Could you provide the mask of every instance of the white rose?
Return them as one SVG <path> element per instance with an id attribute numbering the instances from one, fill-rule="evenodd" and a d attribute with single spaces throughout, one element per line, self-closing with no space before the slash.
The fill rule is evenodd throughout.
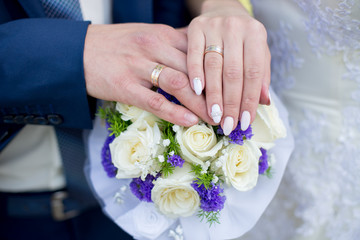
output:
<path id="1" fill-rule="evenodd" d="M 192 163 L 199 164 L 203 165 L 204 162 L 216 156 L 217 152 L 221 149 L 223 145 L 223 141 L 221 140 L 217 143 L 217 138 L 215 133 L 212 127 L 204 124 L 199 124 L 193 126 L 189 128 L 180 127 L 176 134 L 176 139 L 179 144 L 180 148 L 180 156 L 186 161 Z"/>
<path id="2" fill-rule="evenodd" d="M 236 189 L 240 191 L 247 191 L 251 189 L 256 186 L 257 181 L 258 177 L 258 167 L 259 157 L 261 156 L 261 152 L 257 146 L 253 142 L 249 141 L 245 141 L 243 145 L 234 144 L 230 144 L 227 148 L 227 153 L 225 156 L 225 160 L 223 164 L 223 170 L 226 177 L 227 182 L 230 182 L 232 186 Z"/>
<path id="3" fill-rule="evenodd" d="M 137 233 L 141 235 L 147 239 L 159 239 L 159 237 L 175 220 L 167 218 L 158 212 L 155 206 L 151 203 L 141 202 L 134 210 L 132 213 L 134 225 Z"/>
<path id="4" fill-rule="evenodd" d="M 190 174 L 191 168 L 189 164 L 185 163 L 182 168 L 175 168 L 174 173 L 166 178 L 159 178 L 155 181 L 154 186 L 151 193 L 152 200 L 161 213 L 162 213 L 166 216 L 175 218 L 178 217 L 185 217 L 193 215 L 197 211 L 200 204 L 200 199 L 198 193 L 192 188 L 191 184 L 195 178 L 195 174 L 191 173 Z"/>
<path id="5" fill-rule="evenodd" d="M 159 118 L 151 113 L 150 113 L 135 106 L 130 105 L 117 102 L 116 105 L 116 110 L 120 113 L 122 114 L 121 119 L 125 121 L 132 120 L 130 121 L 134 122 L 139 119 L 145 119 L 145 120 L 150 126 L 154 126 L 155 123 L 159 121 Z"/>
<path id="6" fill-rule="evenodd" d="M 281 119 L 280 119 L 278 111 L 273 102 L 270 106 L 263 105 L 259 105 L 257 110 L 257 114 L 252 124 L 252 128 L 253 136 L 251 140 L 255 142 L 258 146 L 266 149 L 270 149 L 274 145 L 274 141 L 279 138 L 283 138 L 286 137 L 286 129 Z"/>
<path id="7" fill-rule="evenodd" d="M 151 171 L 152 171 L 153 161 L 157 154 L 162 150 L 160 146 L 161 134 L 157 124 L 152 127 L 147 124 L 148 123 L 142 119 L 140 119 L 133 124 L 129 126 L 127 130 L 123 132 L 109 145 L 113 164 L 118 168 L 116 178 L 133 178 L 145 175 Z M 143 128 L 138 128 L 139 125 Z"/>

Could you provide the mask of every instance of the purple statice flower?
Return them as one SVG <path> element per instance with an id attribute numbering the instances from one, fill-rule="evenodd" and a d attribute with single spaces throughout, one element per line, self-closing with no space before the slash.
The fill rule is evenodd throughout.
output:
<path id="1" fill-rule="evenodd" d="M 230 142 L 231 143 L 237 144 L 239 145 L 243 145 L 244 139 L 248 139 L 249 140 L 253 136 L 252 131 L 251 125 L 249 125 L 249 126 L 245 131 L 241 130 L 241 125 L 240 120 L 239 122 L 235 129 L 229 134 Z M 220 125 L 219 127 L 218 125 L 217 134 L 222 135 L 224 134 L 222 129 Z"/>
<path id="2" fill-rule="evenodd" d="M 223 209 L 226 198 L 227 197 L 222 195 L 224 190 L 223 188 L 222 188 L 218 185 L 211 184 L 211 186 L 207 190 L 204 185 L 198 185 L 197 180 L 195 180 L 191 185 L 197 192 L 199 195 L 201 200 L 200 201 L 200 208 L 205 211 L 208 212 L 214 212 L 219 211 Z"/>
<path id="3" fill-rule="evenodd" d="M 262 154 L 262 155 L 259 159 L 259 174 L 264 174 L 265 172 L 268 168 L 268 158 L 267 151 L 265 149 L 261 148 L 260 149 L 260 150 Z"/>
<path id="4" fill-rule="evenodd" d="M 162 94 L 165 98 L 171 102 L 172 102 L 179 105 L 181 104 L 174 96 L 169 94 L 160 88 L 158 88 L 157 91 L 158 93 Z"/>
<path id="5" fill-rule="evenodd" d="M 174 167 L 178 167 L 182 168 L 185 161 L 186 160 L 183 160 L 179 155 L 175 155 L 175 154 L 173 155 L 168 157 L 167 162 L 171 164 Z"/>
<path id="6" fill-rule="evenodd" d="M 111 178 L 115 177 L 117 172 L 117 168 L 113 165 L 111 157 L 111 153 L 110 151 L 109 144 L 112 143 L 115 138 L 115 136 L 113 135 L 108 137 L 107 137 L 102 148 L 101 155 L 102 162 L 101 162 L 103 167 L 106 172 L 108 177 Z"/>
<path id="7" fill-rule="evenodd" d="M 137 178 L 133 178 L 133 179 L 130 184 L 130 189 L 131 191 L 139 200 L 147 202 L 152 202 L 151 197 L 151 190 L 152 190 L 154 186 L 153 181 L 156 180 L 159 175 L 155 177 L 149 174 L 148 174 L 145 179 L 144 181 L 140 178 L 142 177 Z"/>

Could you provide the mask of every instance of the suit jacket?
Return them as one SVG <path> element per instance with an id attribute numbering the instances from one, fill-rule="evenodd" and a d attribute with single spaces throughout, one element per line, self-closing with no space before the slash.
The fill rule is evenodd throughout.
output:
<path id="1" fill-rule="evenodd" d="M 40 0 L 0 0 L 0 152 L 24 124 L 39 124 L 75 128 L 92 128 L 92 123 L 91 98 L 86 94 L 83 64 L 83 51 L 85 38 L 89 22 L 58 19 L 47 19 Z M 184 26 L 187 21 L 184 0 L 114 0 L 113 12 L 115 23 L 131 22 L 163 23 L 176 27 Z"/>

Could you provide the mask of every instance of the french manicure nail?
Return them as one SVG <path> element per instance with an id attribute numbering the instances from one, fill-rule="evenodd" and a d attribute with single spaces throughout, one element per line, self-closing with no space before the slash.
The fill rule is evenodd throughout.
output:
<path id="1" fill-rule="evenodd" d="M 199 77 L 195 77 L 193 80 L 194 89 L 196 94 L 199 95 L 201 95 L 202 91 L 202 85 L 201 81 Z"/>
<path id="2" fill-rule="evenodd" d="M 232 131 L 234 123 L 234 119 L 231 117 L 226 117 L 224 121 L 223 132 L 225 136 L 228 136 Z"/>
<path id="3" fill-rule="evenodd" d="M 214 104 L 213 106 L 212 104 L 211 116 L 214 122 L 216 123 L 220 123 L 222 115 L 222 112 L 219 105 L 218 104 Z"/>
<path id="4" fill-rule="evenodd" d="M 196 124 L 198 121 L 198 117 L 191 113 L 185 113 L 184 116 L 187 121 L 189 125 L 194 124 Z"/>
<path id="5" fill-rule="evenodd" d="M 243 131 L 247 130 L 250 124 L 250 113 L 248 111 L 244 111 L 242 114 L 241 119 L 241 130 Z"/>

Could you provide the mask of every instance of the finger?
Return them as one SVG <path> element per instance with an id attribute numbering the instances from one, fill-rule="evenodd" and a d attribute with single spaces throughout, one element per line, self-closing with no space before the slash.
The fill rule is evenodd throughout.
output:
<path id="1" fill-rule="evenodd" d="M 224 112 L 224 120 L 222 125 L 225 135 L 229 135 L 233 129 L 237 126 L 241 100 L 243 84 L 243 42 L 239 39 L 233 34 L 227 33 L 224 39 L 224 59 L 223 82 L 223 90 Z"/>
<path id="2" fill-rule="evenodd" d="M 171 44 L 170 45 L 181 51 L 185 53 L 187 52 L 188 44 L 187 36 L 186 32 L 182 31 L 179 31 L 171 27 L 166 25 L 158 24 L 157 27 L 159 27 L 159 34 L 158 38 L 163 41 L 164 41 Z"/>
<path id="3" fill-rule="evenodd" d="M 213 123 L 211 119 L 208 115 L 206 109 L 206 104 L 204 96 L 197 96 L 190 87 L 189 80 L 186 74 L 182 72 L 176 70 L 170 67 L 165 67 L 167 68 L 162 69 L 158 77 L 158 83 L 159 87 L 168 93 L 176 97 L 181 103 L 198 116 L 203 120 L 209 123 Z M 137 75 L 138 73 L 138 78 L 142 79 L 148 84 L 152 83 L 151 76 L 153 71 L 157 64 L 153 62 L 148 61 L 144 61 L 139 64 L 142 68 L 138 68 Z"/>
<path id="4" fill-rule="evenodd" d="M 187 34 L 188 28 L 188 26 L 185 27 L 179 28 L 176 29 L 176 30 L 182 33 Z"/>
<path id="5" fill-rule="evenodd" d="M 204 62 L 204 54 L 205 38 L 201 29 L 194 27 L 190 27 L 188 31 L 188 44 L 187 65 L 188 73 L 191 85 L 192 88 L 197 95 L 201 95 L 202 92 L 205 86 L 203 62 Z"/>
<path id="6" fill-rule="evenodd" d="M 204 57 L 204 64 L 206 92 L 206 100 L 209 117 L 210 115 L 216 124 L 220 123 L 223 113 L 222 83 L 223 59 L 222 55 L 216 52 L 207 52 Z M 206 34 L 206 46 L 215 45 L 223 48 L 223 44 L 221 39 L 219 39 L 214 35 L 210 34 Z"/>
<path id="7" fill-rule="evenodd" d="M 246 130 L 251 122 L 255 118 L 257 106 L 258 106 L 262 84 L 265 74 L 265 62 L 266 54 L 265 54 L 267 45 L 265 41 L 258 37 L 253 37 L 245 40 L 244 47 L 244 78 L 243 91 L 241 103 L 241 129 Z"/>
<path id="8" fill-rule="evenodd" d="M 159 78 L 159 84 L 160 88 L 170 94 L 175 96 L 181 103 L 198 116 L 203 120 L 211 124 L 213 123 L 212 120 L 207 113 L 205 97 L 203 95 L 199 96 L 195 94 L 193 90 L 191 89 L 187 75 L 181 72 L 175 70 L 171 68 L 165 68 L 162 72 Z"/>
<path id="9" fill-rule="evenodd" d="M 186 74 L 188 73 L 186 62 L 187 57 L 185 53 L 164 42 L 158 42 L 155 46 L 149 49 L 146 49 L 148 57 L 148 60 L 150 60 L 153 62 L 165 64 L 166 66 L 182 72 Z M 147 69 L 140 65 L 141 68 L 146 70 L 147 73 L 149 69 Z"/>
<path id="10" fill-rule="evenodd" d="M 132 97 L 132 105 L 138 106 L 138 107 L 154 114 L 160 118 L 178 125 L 185 126 L 192 126 L 198 122 L 198 117 L 186 108 L 176 104 L 170 102 L 162 95 L 144 87 L 139 87 L 139 85 L 131 84 L 127 89 Z"/>
<path id="11" fill-rule="evenodd" d="M 260 97 L 260 102 L 258 103 L 263 104 L 270 105 L 269 88 L 271 80 L 271 55 L 269 50 L 267 47 L 265 62 L 265 75 L 263 80 L 261 92 Z"/>

